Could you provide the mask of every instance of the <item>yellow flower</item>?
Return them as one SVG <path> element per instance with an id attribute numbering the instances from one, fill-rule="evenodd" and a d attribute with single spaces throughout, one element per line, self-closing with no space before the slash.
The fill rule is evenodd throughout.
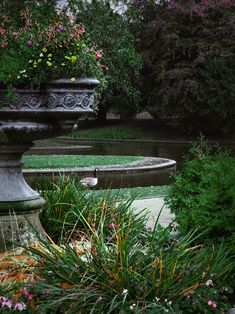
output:
<path id="1" fill-rule="evenodd" d="M 40 58 L 36 61 L 39 63 L 43 60 Z"/>
<path id="2" fill-rule="evenodd" d="M 75 81 L 75 78 L 73 77 L 69 80 L 74 81 Z"/>
<path id="3" fill-rule="evenodd" d="M 65 63 L 61 63 L 61 66 L 65 66 Z"/>
<path id="4" fill-rule="evenodd" d="M 49 52 L 48 57 L 52 57 L 52 53 L 50 53 Z"/>
<path id="5" fill-rule="evenodd" d="M 77 59 L 77 57 L 75 56 L 71 56 L 70 60 L 71 60 L 72 63 L 75 63 Z"/>
<path id="6" fill-rule="evenodd" d="M 50 66 L 48 67 L 52 66 L 52 63 L 50 61 L 48 61 L 46 62 L 47 66 Z"/>
<path id="7" fill-rule="evenodd" d="M 43 48 L 42 49 L 43 52 L 47 52 L 47 48 L 45 47 Z"/>

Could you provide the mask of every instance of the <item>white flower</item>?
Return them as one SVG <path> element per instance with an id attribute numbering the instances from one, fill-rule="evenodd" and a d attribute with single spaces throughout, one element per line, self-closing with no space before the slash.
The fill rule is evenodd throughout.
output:
<path id="1" fill-rule="evenodd" d="M 210 279 L 206 281 L 205 284 L 207 286 L 213 285 L 213 281 Z"/>
<path id="2" fill-rule="evenodd" d="M 128 293 L 128 290 L 127 289 L 123 289 L 122 295 L 123 294 L 124 295 Z"/>
<path id="3" fill-rule="evenodd" d="M 155 300 L 158 302 L 160 299 L 161 298 L 155 297 Z"/>
<path id="4" fill-rule="evenodd" d="M 39 53 L 41 54 L 38 56 L 43 57 L 43 53 Z"/>
<path id="5" fill-rule="evenodd" d="M 130 306 L 130 310 L 133 310 L 134 309 L 133 306 Z"/>
<path id="6" fill-rule="evenodd" d="M 29 63 L 32 63 L 33 61 L 34 60 L 29 60 Z"/>

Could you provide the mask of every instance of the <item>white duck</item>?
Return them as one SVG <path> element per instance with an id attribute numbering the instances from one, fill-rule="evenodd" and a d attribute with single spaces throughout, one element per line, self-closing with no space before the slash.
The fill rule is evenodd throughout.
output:
<path id="1" fill-rule="evenodd" d="M 82 185 L 89 188 L 89 187 L 93 187 L 97 185 L 98 181 L 97 174 L 98 168 L 95 168 L 94 171 L 94 176 L 92 177 L 86 177 L 82 179 L 79 181 L 81 185 Z"/>

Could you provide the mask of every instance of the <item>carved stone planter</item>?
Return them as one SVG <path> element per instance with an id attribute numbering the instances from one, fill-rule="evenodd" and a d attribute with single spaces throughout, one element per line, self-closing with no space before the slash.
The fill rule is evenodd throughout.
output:
<path id="1" fill-rule="evenodd" d="M 44 199 L 35 191 L 31 189 L 25 181 L 22 174 L 22 163 L 21 158 L 24 152 L 34 145 L 33 141 L 37 139 L 49 138 L 60 135 L 74 128 L 79 117 L 83 114 L 93 112 L 94 96 L 95 87 L 99 84 L 99 81 L 92 79 L 80 79 L 73 81 L 66 79 L 61 79 L 50 82 L 44 91 L 32 90 L 17 90 L 17 98 L 13 100 L 9 100 L 4 91 L 0 91 L 0 103 L 3 105 L 0 108 L 0 252 L 8 249 L 13 245 L 7 240 L 21 241 L 25 244 L 38 238 L 37 233 L 43 236 L 44 232 L 38 217 L 38 212 L 45 203 Z"/>

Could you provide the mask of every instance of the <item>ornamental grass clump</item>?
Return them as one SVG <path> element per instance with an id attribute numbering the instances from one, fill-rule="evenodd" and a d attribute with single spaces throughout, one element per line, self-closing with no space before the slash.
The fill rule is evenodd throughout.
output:
<path id="1" fill-rule="evenodd" d="M 70 238 L 77 239 L 82 235 L 91 233 L 90 227 L 91 225 L 95 228 L 99 228 L 101 219 L 104 219 L 104 226 L 103 231 L 105 234 L 109 234 L 109 226 L 113 224 L 117 225 L 121 219 L 128 219 L 133 216 L 139 222 L 138 229 L 135 230 L 136 233 L 140 232 L 143 227 L 144 229 L 145 214 L 141 217 L 136 215 L 130 208 L 133 198 L 129 197 L 124 201 L 117 191 L 116 194 L 103 191 L 102 193 L 98 193 L 89 191 L 85 188 L 77 183 L 77 178 L 73 176 L 61 176 L 58 181 L 49 186 L 45 183 L 42 187 L 42 195 L 46 200 L 46 204 L 41 213 L 40 218 L 43 226 L 53 240 L 58 242 L 58 241 Z"/>
<path id="2" fill-rule="evenodd" d="M 44 193 L 48 197 L 49 206 L 43 210 L 42 217 L 43 225 L 47 220 L 47 233 L 58 242 L 48 241 L 43 241 L 21 249 L 20 254 L 25 256 L 23 266 L 9 270 L 12 276 L 11 285 L 5 284 L 0 290 L 2 296 L 14 304 L 19 303 L 26 306 L 25 312 L 44 313 L 120 313 L 216 313 L 220 314 L 231 307 L 228 302 L 227 296 L 231 289 L 229 283 L 232 266 L 232 260 L 222 245 L 216 249 L 212 246 L 195 245 L 195 232 L 179 237 L 172 233 L 173 225 L 164 229 L 156 224 L 154 230 L 150 231 L 145 228 L 147 216 L 136 214 L 130 202 L 123 202 L 117 198 L 109 198 L 109 192 L 105 197 L 95 196 L 85 189 L 76 191 L 76 182 L 70 178 L 63 178 L 57 185 L 55 189 Z M 2 282 L 9 283 L 9 277 L 5 277 Z M 19 280 L 17 274 L 21 274 L 25 275 Z M 111 205 L 114 199 L 116 204 Z"/>
<path id="3" fill-rule="evenodd" d="M 21 300 L 27 304 L 28 308 L 38 313 L 161 313 L 220 313 L 230 307 L 227 301 L 226 294 L 229 289 L 228 283 L 228 275 L 231 271 L 231 261 L 221 245 L 220 250 L 214 250 L 213 247 L 192 246 L 193 234 L 174 240 L 171 235 L 171 228 L 164 229 L 157 227 L 152 233 L 144 230 L 139 235 L 135 231 L 139 224 L 134 217 L 124 218 L 110 226 L 105 226 L 105 219 L 101 218 L 99 226 L 95 228 L 91 225 L 87 225 L 89 232 L 78 240 L 63 244 L 59 246 L 45 242 L 41 243 L 41 248 L 28 248 L 29 252 L 38 263 L 38 267 L 33 269 L 40 280 L 28 284 L 24 283 L 23 288 L 27 293 L 21 293 Z M 109 235 L 104 229 L 109 228 Z M 14 294 L 10 296 L 14 298 Z"/>
<path id="4" fill-rule="evenodd" d="M 17 86 L 29 88 L 34 87 L 41 88 L 51 80 L 61 78 L 70 78 L 72 81 L 79 77 L 97 77 L 104 85 L 104 66 L 101 61 L 102 57 L 102 51 L 97 48 L 93 43 L 87 41 L 84 37 L 85 29 L 74 16 L 65 13 L 56 9 L 56 7 L 49 4 L 50 9 L 47 14 L 40 14 L 43 6 L 40 1 L 35 3 L 21 4 L 19 11 L 14 14 L 5 10 L 1 10 L 0 17 L 0 85 L 7 87 L 10 93 L 14 93 Z"/>

